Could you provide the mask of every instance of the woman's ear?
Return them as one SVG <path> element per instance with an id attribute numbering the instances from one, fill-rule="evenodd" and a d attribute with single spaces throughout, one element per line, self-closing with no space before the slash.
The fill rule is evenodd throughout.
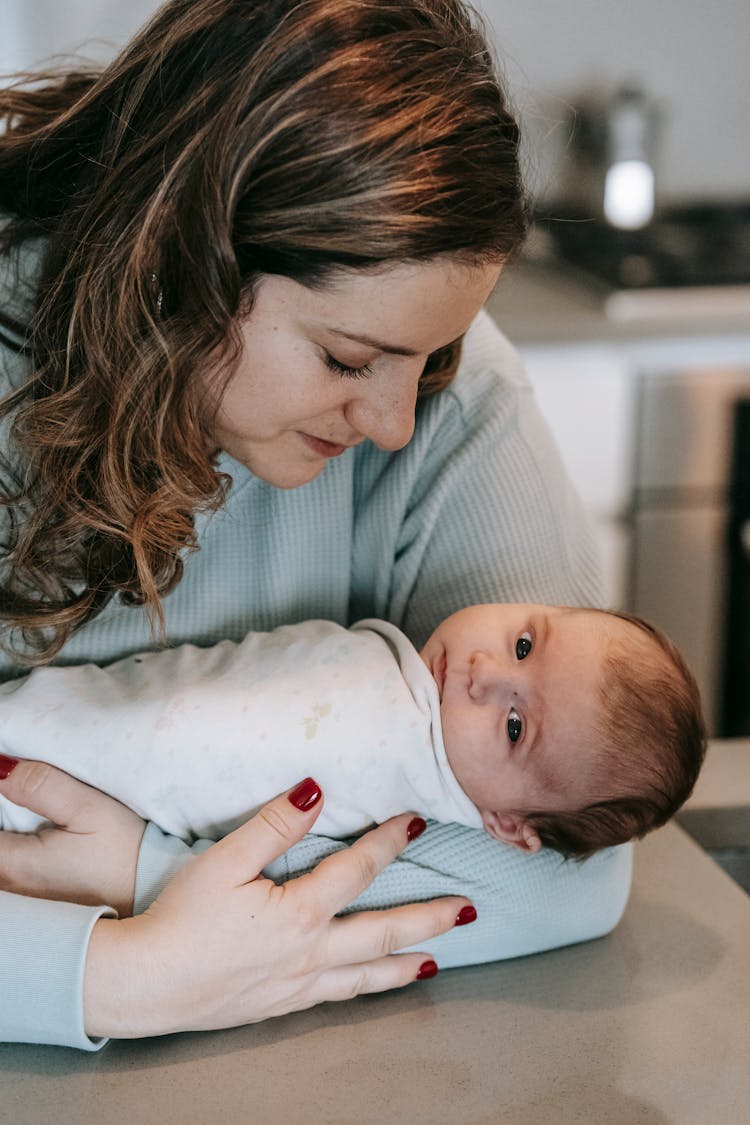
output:
<path id="1" fill-rule="evenodd" d="M 538 852 L 541 848 L 541 840 L 532 827 L 525 822 L 522 815 L 513 813 L 503 813 L 490 810 L 481 810 L 482 819 L 485 830 L 498 841 L 510 844 L 524 851 L 531 852 Z"/>

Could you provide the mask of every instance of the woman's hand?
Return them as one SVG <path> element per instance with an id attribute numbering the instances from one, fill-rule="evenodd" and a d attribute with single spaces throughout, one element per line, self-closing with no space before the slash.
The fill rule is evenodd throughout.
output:
<path id="1" fill-rule="evenodd" d="M 464 898 L 447 898 L 427 903 L 337 917 L 336 913 L 352 901 L 425 825 L 409 814 L 396 817 L 358 839 L 353 846 L 324 859 L 314 871 L 278 886 L 258 873 L 310 830 L 321 807 L 319 787 L 309 780 L 268 804 L 253 819 L 186 865 L 143 915 L 122 920 L 100 918 L 93 930 L 84 980 L 84 1019 L 88 1035 L 127 1037 L 236 1026 L 358 994 L 397 988 L 436 971 L 435 963 L 419 953 L 393 955 L 395 950 L 424 941 L 452 927 L 463 909 L 462 922 L 471 920 L 473 910 Z"/>
<path id="2" fill-rule="evenodd" d="M 0 889 L 39 898 L 61 900 L 91 905 L 107 904 L 116 908 L 121 917 L 132 914 L 138 851 L 146 824 L 138 815 L 114 799 L 45 763 L 22 760 L 13 765 L 14 759 L 4 758 L 0 793 L 13 802 L 42 816 L 54 825 L 29 834 L 0 831 Z"/>

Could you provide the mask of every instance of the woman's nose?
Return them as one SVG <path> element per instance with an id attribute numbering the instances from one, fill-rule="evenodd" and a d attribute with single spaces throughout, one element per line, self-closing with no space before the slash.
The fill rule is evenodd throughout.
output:
<path id="1" fill-rule="evenodd" d="M 348 423 L 359 433 L 368 438 L 382 450 L 393 451 L 403 448 L 413 436 L 420 367 L 416 374 L 402 372 L 385 375 L 383 379 L 374 379 L 367 383 L 363 380 L 358 386 L 358 393 L 353 396 L 345 410 Z"/>

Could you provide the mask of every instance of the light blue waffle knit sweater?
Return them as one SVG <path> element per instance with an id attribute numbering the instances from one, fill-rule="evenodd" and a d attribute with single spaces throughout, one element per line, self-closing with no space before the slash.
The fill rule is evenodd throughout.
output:
<path id="1" fill-rule="evenodd" d="M 399 626 L 419 648 L 440 619 L 466 604 L 503 600 L 595 605 L 601 594 L 590 532 L 512 348 L 484 313 L 468 333 L 459 373 L 449 390 L 419 405 L 414 437 L 405 450 L 389 455 L 366 443 L 330 463 L 318 480 L 292 491 L 274 490 L 226 456 L 219 465 L 233 480 L 225 508 L 198 521 L 200 549 L 185 558 L 184 578 L 164 603 L 169 642 L 206 644 L 309 618 L 327 618 L 345 625 L 364 617 L 381 617 Z M 478 921 L 425 944 L 442 967 L 513 957 L 600 936 L 617 924 L 629 893 L 631 846 L 603 851 L 584 864 L 565 863 L 551 851 L 528 856 L 473 829 L 434 823 L 357 901 L 353 908 L 383 906 L 455 893 L 468 895 L 478 907 Z M 97 918 L 112 911 L 36 900 L 0 891 L 0 1040 L 38 1042 L 96 1049 L 83 1027 L 82 982 L 88 938 Z M 144 613 L 117 600 L 65 645 L 59 663 L 107 662 L 154 645 Z M 143 910 L 177 869 L 207 842 L 188 847 L 150 825 L 143 839 L 138 869 L 136 909 Z M 274 865 L 270 874 L 282 880 L 307 869 L 342 844 L 310 835 Z M 16 311 L 29 296 L 23 276 L 34 276 L 34 254 L 27 249 L 18 272 L 10 261 L 0 279 L 2 308 Z M 0 344 L 0 375 L 6 388 L 24 378 L 24 360 Z M 0 679 L 20 672 L 6 657 L 0 663 Z"/>

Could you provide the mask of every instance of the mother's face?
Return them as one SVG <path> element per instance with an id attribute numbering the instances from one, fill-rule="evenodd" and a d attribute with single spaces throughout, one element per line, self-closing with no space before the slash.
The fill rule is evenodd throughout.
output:
<path id="1" fill-rule="evenodd" d="M 383 450 L 397 450 L 411 440 L 418 382 L 429 354 L 462 336 L 493 288 L 499 274 L 499 265 L 471 267 L 446 259 L 417 264 L 398 264 L 373 271 L 339 270 L 322 287 L 311 288 L 281 276 L 265 275 L 258 283 L 251 312 L 241 325 L 242 353 L 219 407 L 214 433 L 216 445 L 249 468 L 255 475 L 278 488 L 295 488 L 319 476 L 328 461 L 368 438 Z"/>

